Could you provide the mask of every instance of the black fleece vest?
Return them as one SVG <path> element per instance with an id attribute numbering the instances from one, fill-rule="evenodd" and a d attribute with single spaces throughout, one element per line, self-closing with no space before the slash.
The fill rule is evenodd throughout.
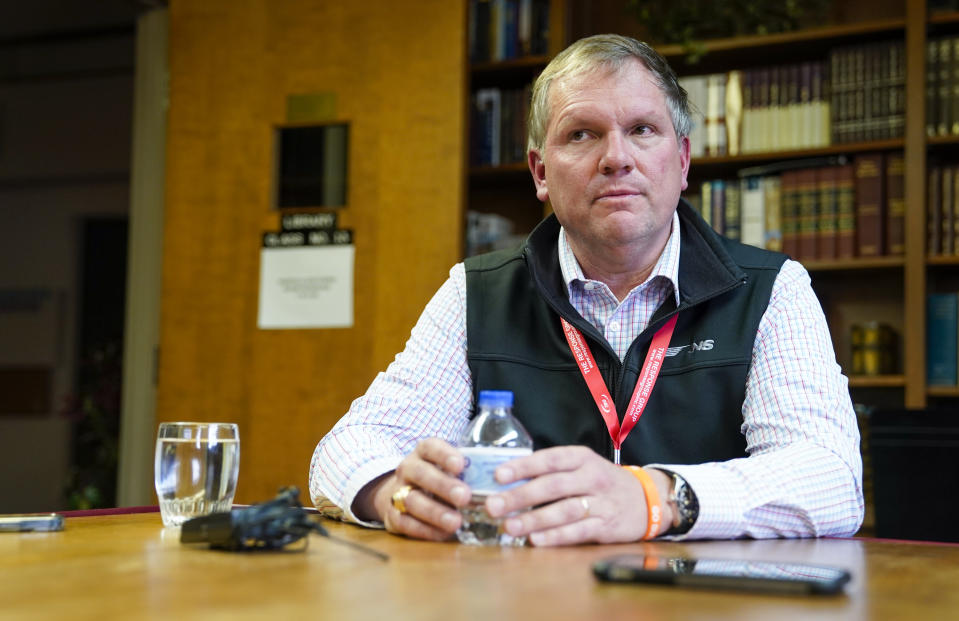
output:
<path id="1" fill-rule="evenodd" d="M 648 328 L 632 343 L 622 364 L 604 337 L 571 306 L 559 266 L 557 249 L 559 225 L 554 215 L 541 222 L 519 250 L 501 251 L 466 259 L 468 363 L 472 374 L 474 402 L 480 390 L 513 390 L 515 397 L 514 413 L 532 435 L 536 449 L 559 445 L 585 445 L 612 460 L 612 441 L 563 335 L 560 315 L 580 330 L 591 349 L 622 420 L 654 332 L 673 314 L 680 313 L 659 377 L 643 414 L 621 449 L 623 464 L 671 463 L 694 464 L 745 456 L 745 440 L 741 430 L 745 386 L 758 325 L 767 306 L 774 281 L 786 257 L 720 237 L 682 200 L 678 208 L 681 223 L 680 302 L 678 309 L 672 297 L 656 311 Z"/>

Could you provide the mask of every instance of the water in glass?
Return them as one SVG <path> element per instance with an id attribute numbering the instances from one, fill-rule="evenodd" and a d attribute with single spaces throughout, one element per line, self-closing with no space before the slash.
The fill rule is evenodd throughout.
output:
<path id="1" fill-rule="evenodd" d="M 178 526 L 190 518 L 230 510 L 235 493 L 239 464 L 239 440 L 235 425 L 212 424 L 202 427 L 161 430 L 157 442 L 155 464 L 155 484 L 164 526 Z M 232 429 L 217 429 L 224 426 Z"/>

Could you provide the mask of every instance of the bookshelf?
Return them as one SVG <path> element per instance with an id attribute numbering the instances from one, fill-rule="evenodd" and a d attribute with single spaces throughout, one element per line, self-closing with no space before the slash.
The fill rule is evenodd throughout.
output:
<path id="1" fill-rule="evenodd" d="M 919 358 L 924 360 L 924 353 L 915 351 L 918 343 L 924 344 L 924 337 L 916 339 L 914 334 L 925 334 L 917 327 L 916 318 L 921 321 L 924 310 L 908 302 L 907 290 L 924 288 L 924 283 L 916 284 L 910 264 L 922 260 L 923 248 L 909 246 L 901 256 L 879 256 L 833 259 L 801 258 L 811 275 L 831 328 L 838 359 L 849 377 L 850 386 L 857 401 L 895 403 L 917 407 L 925 406 L 924 368 L 917 372 L 908 361 Z M 747 71 L 762 67 L 808 62 L 828 63 L 832 50 L 891 41 L 901 41 L 907 69 L 910 61 L 906 38 L 912 16 L 825 27 L 790 33 L 710 41 L 706 43 L 707 53 L 699 63 L 689 64 L 679 46 L 665 46 L 658 48 L 681 77 L 734 70 Z M 873 153 L 910 155 L 910 127 L 904 127 L 901 136 L 852 141 L 805 148 L 787 148 L 729 155 L 695 157 L 691 165 L 690 186 L 694 187 L 702 180 L 735 177 L 741 170 L 775 163 L 836 157 L 854 159 L 858 156 Z M 852 375 L 850 331 L 853 325 L 863 321 L 880 321 L 893 327 L 900 336 L 898 347 L 900 366 L 897 372 L 880 375 Z M 908 107 L 904 124 L 915 124 Z M 904 182 L 907 186 L 916 182 L 904 178 Z M 917 203 L 909 202 L 911 211 Z"/>
<path id="2" fill-rule="evenodd" d="M 477 118 L 476 103 L 477 94 L 489 89 L 497 90 L 505 111 L 508 96 L 527 87 L 550 60 L 568 44 L 568 0 L 533 0 L 519 3 L 534 13 L 544 14 L 548 27 L 543 41 L 529 46 L 535 52 L 545 48 L 546 54 L 523 54 L 524 44 L 518 45 L 517 56 L 498 60 L 489 60 L 495 53 L 486 53 L 485 48 L 476 59 L 476 45 L 471 43 L 468 55 L 470 59 L 468 91 L 470 130 L 467 140 L 467 154 L 466 195 L 464 219 L 466 235 L 465 254 L 470 255 L 490 249 L 489 245 L 471 240 L 471 231 L 476 231 L 476 217 L 493 220 L 479 225 L 483 228 L 496 228 L 497 224 L 507 222 L 511 228 L 499 242 L 505 245 L 510 243 L 509 232 L 514 240 L 527 234 L 549 211 L 537 199 L 525 158 L 525 107 L 510 113 L 515 115 L 511 138 L 521 153 L 500 157 L 498 162 L 489 162 L 489 144 L 482 148 L 486 156 L 478 156 L 478 126 L 483 122 Z M 470 38 L 475 37 L 476 28 L 473 24 L 478 5 L 486 5 L 483 10 L 495 11 L 496 0 L 469 0 Z M 498 35 L 495 27 L 490 27 L 491 48 L 495 48 Z M 526 18 L 535 24 L 544 18 L 535 16 Z"/>
<path id="3" fill-rule="evenodd" d="M 905 108 L 900 135 L 805 148 L 794 148 L 693 158 L 689 186 L 711 179 L 736 176 L 742 169 L 813 158 L 854 157 L 874 153 L 902 155 L 904 163 L 903 253 L 898 256 L 857 257 L 846 259 L 804 260 L 831 327 L 838 359 L 848 373 L 850 366 L 850 326 L 861 321 L 879 321 L 891 325 L 899 335 L 897 372 L 880 375 L 848 375 L 856 401 L 924 409 L 930 400 L 959 398 L 959 387 L 926 386 L 926 293 L 935 290 L 959 290 L 959 256 L 926 256 L 927 159 L 949 159 L 959 166 L 959 135 L 935 136 L 926 135 L 926 45 L 929 38 L 959 35 L 959 12 L 927 14 L 926 1 L 902 1 L 901 16 L 818 28 L 789 33 L 706 41 L 706 54 L 695 64 L 689 64 L 680 46 L 658 47 L 680 77 L 810 61 L 828 61 L 831 49 L 893 41 L 901 44 L 904 71 L 902 93 Z M 542 206 L 535 200 L 525 161 L 495 165 L 469 166 L 466 209 L 510 216 L 518 232 L 527 232 L 543 215 Z M 496 63 L 475 63 L 470 67 L 471 91 L 491 85 L 513 86 L 532 78 L 546 63 L 549 55 Z M 565 22 L 578 5 L 551 0 L 552 21 L 551 55 L 563 47 L 571 30 Z"/>
<path id="4" fill-rule="evenodd" d="M 928 215 L 935 210 L 932 195 L 925 184 L 929 174 L 943 162 L 959 166 L 959 136 L 954 128 L 950 135 L 931 135 L 928 127 L 923 131 L 916 119 L 914 130 L 917 135 L 912 142 L 917 161 L 913 163 L 917 184 L 923 184 L 924 212 Z M 912 266 L 922 287 L 916 282 L 916 295 L 925 303 L 927 294 L 959 291 L 959 274 L 955 268 L 959 263 L 959 257 L 938 255 L 928 246 L 928 241 L 917 239 L 913 246 L 916 251 Z M 927 45 L 948 38 L 959 38 L 959 11 L 938 12 L 928 15 L 920 12 L 919 7 L 909 7 L 910 12 L 915 14 L 912 18 L 915 24 L 912 31 L 916 46 L 928 50 Z M 959 396 L 959 386 L 939 386 L 926 384 L 925 365 L 921 379 L 924 399 L 922 405 L 940 405 L 944 403 L 954 403 Z M 927 87 L 936 83 L 935 76 L 930 73 L 928 52 L 925 56 L 917 48 L 916 68 L 922 83 L 908 93 L 916 100 L 924 98 L 926 105 L 925 112 L 929 112 Z M 927 318 L 925 312 L 922 317 L 923 330 L 914 334 L 920 343 L 924 363 L 927 359 L 926 340 Z M 928 231 L 924 227 L 916 236 L 923 235 Z M 930 120 L 919 114 L 927 126 Z"/>

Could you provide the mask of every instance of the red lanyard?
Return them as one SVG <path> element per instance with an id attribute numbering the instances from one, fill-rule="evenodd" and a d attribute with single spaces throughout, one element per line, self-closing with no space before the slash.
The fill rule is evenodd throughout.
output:
<path id="1" fill-rule="evenodd" d="M 646 405 L 662 366 L 662 362 L 676 323 L 678 315 L 674 315 L 655 333 L 625 414 L 621 427 L 614 403 L 589 348 L 582 335 L 578 330 L 561 317 L 564 333 L 572 353 L 586 382 L 590 392 L 606 424 L 614 446 L 614 463 L 620 465 L 620 453 L 622 444 L 641 416 Z"/>

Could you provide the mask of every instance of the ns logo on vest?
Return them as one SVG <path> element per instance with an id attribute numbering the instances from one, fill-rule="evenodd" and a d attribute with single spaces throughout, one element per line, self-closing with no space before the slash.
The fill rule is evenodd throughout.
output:
<path id="1" fill-rule="evenodd" d="M 681 346 L 667 348 L 665 355 L 667 357 L 672 357 L 677 355 L 689 347 L 689 352 L 704 351 L 708 351 L 712 349 L 714 345 L 714 339 L 706 339 L 701 341 Z"/>

